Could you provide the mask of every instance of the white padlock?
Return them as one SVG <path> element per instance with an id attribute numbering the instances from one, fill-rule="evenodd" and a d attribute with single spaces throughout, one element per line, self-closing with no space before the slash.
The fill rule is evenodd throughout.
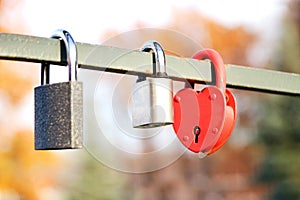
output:
<path id="1" fill-rule="evenodd" d="M 168 125 L 173 124 L 173 81 L 169 79 L 166 71 L 166 61 L 164 52 L 162 46 L 156 41 L 151 40 L 142 45 L 141 51 L 150 52 L 152 51 L 153 59 L 153 77 L 147 77 L 140 76 L 135 84 L 134 84 L 132 92 L 132 122 L 134 128 L 150 128 Z"/>

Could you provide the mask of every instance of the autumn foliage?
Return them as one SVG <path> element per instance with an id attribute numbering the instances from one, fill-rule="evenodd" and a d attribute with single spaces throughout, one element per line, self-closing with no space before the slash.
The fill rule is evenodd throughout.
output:
<path id="1" fill-rule="evenodd" d="M 38 152 L 34 150 L 33 145 L 33 136 L 32 131 L 22 130 L 12 134 L 14 135 L 10 139 L 6 138 L 7 143 L 9 143 L 6 148 L 0 151 L 0 196 L 6 193 L 10 194 L 14 194 L 24 199 L 41 199 L 41 195 L 44 189 L 52 187 L 56 182 L 57 170 L 59 170 L 59 161 L 58 157 L 49 152 Z M 1 137 L 4 138 L 4 134 L 1 134 Z"/>
<path id="2" fill-rule="evenodd" d="M 208 48 L 212 48 L 218 51 L 222 56 L 226 64 L 240 64 L 244 65 L 248 64 L 247 59 L 247 52 L 253 43 L 257 40 L 257 36 L 253 33 L 247 30 L 243 26 L 227 27 L 213 20 L 206 17 L 197 11 L 192 9 L 190 10 L 178 9 L 174 9 L 174 16 L 170 22 L 169 27 L 175 30 L 186 34 L 192 38 L 203 47 Z M 176 48 L 174 44 L 174 48 Z"/>
<path id="3" fill-rule="evenodd" d="M 22 121 L 18 121 L 20 118 L 22 108 L 25 100 L 29 93 L 33 93 L 34 81 L 36 81 L 33 76 L 37 71 L 28 64 L 24 66 L 24 63 L 8 61 L 0 61 L 0 139 L 0 199 L 25 199 L 32 200 L 43 199 L 44 191 L 52 187 L 56 184 L 61 161 L 56 155 L 51 152 L 39 152 L 34 150 L 33 141 L 33 131 L 28 127 L 24 126 Z M 4 10 L 14 7 L 12 3 L 0 1 L 0 18 L 3 17 Z M 10 32 L 10 28 L 0 23 L 0 32 Z M 27 117 L 34 117 L 32 115 Z"/>

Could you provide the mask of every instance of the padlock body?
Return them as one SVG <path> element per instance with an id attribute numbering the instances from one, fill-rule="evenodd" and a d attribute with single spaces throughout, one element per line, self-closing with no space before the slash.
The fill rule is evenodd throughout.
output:
<path id="1" fill-rule="evenodd" d="M 82 148 L 83 120 L 83 97 L 82 82 L 72 81 L 67 82 L 58 83 L 39 86 L 34 89 L 35 103 L 35 149 L 38 150 L 71 149 Z"/>
<path id="2" fill-rule="evenodd" d="M 172 101 L 173 97 L 173 83 L 171 79 L 165 78 L 149 78 L 144 81 L 138 82 L 133 86 L 132 99 L 132 122 L 134 128 L 149 128 L 162 126 L 166 125 L 173 124 L 173 105 Z"/>
<path id="3" fill-rule="evenodd" d="M 225 98 L 222 92 L 217 87 L 209 86 L 200 91 L 196 91 L 190 88 L 185 88 L 176 93 L 174 100 L 174 122 L 173 127 L 176 134 L 181 143 L 186 147 L 193 152 L 197 153 L 201 152 L 201 153 L 205 154 L 212 149 L 220 137 L 221 131 L 224 125 L 225 115 Z M 197 136 L 195 133 L 195 127 L 199 127 L 199 133 Z"/>

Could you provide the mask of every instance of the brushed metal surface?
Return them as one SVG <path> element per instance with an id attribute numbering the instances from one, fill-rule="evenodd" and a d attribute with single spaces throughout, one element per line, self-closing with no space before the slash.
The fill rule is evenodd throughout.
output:
<path id="1" fill-rule="evenodd" d="M 172 80 L 167 78 L 148 78 L 147 80 L 136 83 L 133 87 L 132 94 L 132 119 L 133 127 L 138 128 L 149 128 L 161 126 L 168 125 L 173 123 L 173 100 L 173 91 L 172 93 L 173 84 Z"/>

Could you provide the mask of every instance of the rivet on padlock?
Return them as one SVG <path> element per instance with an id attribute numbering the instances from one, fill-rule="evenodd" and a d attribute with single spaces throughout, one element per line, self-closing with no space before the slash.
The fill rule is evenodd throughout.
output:
<path id="1" fill-rule="evenodd" d="M 49 78 L 50 64 L 46 63 L 42 63 L 41 78 L 41 86 L 39 86 L 34 89 L 35 95 L 35 150 L 71 149 L 82 148 L 83 116 L 83 101 L 82 82 L 77 82 L 77 51 L 76 44 L 71 35 L 66 30 L 57 30 L 51 37 L 62 40 L 64 43 L 67 56 L 67 61 L 69 80 L 68 82 L 49 84 Z M 46 81 L 43 79 L 46 74 Z"/>
<path id="2" fill-rule="evenodd" d="M 142 45 L 141 51 L 148 52 L 152 51 L 153 59 L 153 77 L 147 78 L 143 76 L 139 76 L 136 83 L 133 87 L 132 98 L 132 123 L 134 128 L 150 128 L 162 126 L 169 125 L 173 123 L 173 106 L 172 102 L 173 96 L 173 84 L 172 80 L 168 78 L 166 71 L 166 64 L 165 55 L 162 46 L 156 41 L 151 40 Z"/>
<path id="3" fill-rule="evenodd" d="M 210 59 L 215 70 L 216 80 L 216 86 L 209 86 L 200 91 L 196 91 L 190 88 L 184 88 L 177 93 L 174 98 L 174 122 L 173 127 L 177 136 L 184 146 L 185 146 L 190 150 L 197 153 L 201 153 L 202 156 L 210 154 L 219 149 L 227 140 L 231 134 L 235 123 L 236 115 L 236 106 L 234 97 L 230 91 L 226 89 L 226 74 L 222 58 L 216 51 L 210 49 L 206 49 L 199 52 L 192 57 L 196 59 Z"/>

